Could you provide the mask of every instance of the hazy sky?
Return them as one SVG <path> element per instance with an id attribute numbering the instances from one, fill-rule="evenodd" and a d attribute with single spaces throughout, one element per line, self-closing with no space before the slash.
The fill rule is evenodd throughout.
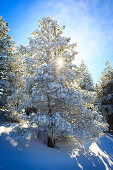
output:
<path id="1" fill-rule="evenodd" d="M 50 16 L 54 19 L 56 19 L 61 26 L 66 25 L 65 36 L 70 37 L 72 42 L 77 42 L 77 50 L 78 54 L 75 58 L 75 63 L 79 64 L 82 58 L 87 65 L 95 83 L 99 77 L 105 66 L 105 62 L 108 60 L 113 68 L 113 0 L 55 0 L 14 0 L 0 0 L 0 16 L 3 16 L 3 19 L 8 22 L 10 30 L 10 34 L 13 38 L 13 40 L 20 44 L 27 45 L 28 43 L 27 37 L 29 37 L 31 32 L 38 26 L 38 19 L 43 17 Z"/>

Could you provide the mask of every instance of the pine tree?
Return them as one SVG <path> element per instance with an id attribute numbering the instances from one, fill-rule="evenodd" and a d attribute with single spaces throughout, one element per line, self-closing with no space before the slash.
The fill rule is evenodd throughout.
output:
<path id="1" fill-rule="evenodd" d="M 13 80 L 11 74 L 10 75 L 11 69 L 11 60 L 13 53 L 14 45 L 14 41 L 13 43 L 12 38 L 8 33 L 9 29 L 7 28 L 8 24 L 9 23 L 6 23 L 3 19 L 2 21 L 2 17 L 0 17 L 0 109 L 1 114 L 0 118 L 1 117 L 5 114 L 2 113 L 6 113 L 7 109 L 7 101 L 6 101 L 8 96 L 12 95 L 11 94 L 12 89 L 11 88 L 11 84 Z"/>
<path id="2" fill-rule="evenodd" d="M 32 33 L 33 37 L 29 38 L 28 56 L 25 58 L 25 62 L 26 72 L 24 77 L 23 75 L 23 80 L 25 84 L 24 88 L 20 88 L 10 97 L 9 101 L 11 102 L 19 100 L 18 106 L 14 108 L 18 112 L 22 115 L 22 119 L 26 124 L 26 133 L 29 137 L 36 133 L 40 130 L 47 131 L 48 138 L 47 141 L 47 145 L 51 147 L 55 147 L 55 141 L 58 136 L 68 136 L 75 137 L 77 142 L 84 143 L 90 140 L 94 140 L 102 135 L 106 127 L 102 120 L 102 116 L 98 114 L 96 110 L 90 111 L 92 110 L 86 108 L 82 97 L 93 100 L 92 95 L 90 98 L 90 94 L 87 95 L 78 89 L 74 87 L 75 79 L 79 78 L 78 74 L 75 75 L 75 70 L 76 66 L 72 63 L 74 59 L 76 54 L 77 54 L 75 50 L 76 44 L 70 44 L 70 38 L 63 37 L 62 35 L 65 27 L 60 27 L 57 22 L 48 17 L 39 20 L 39 29 L 37 29 Z M 27 108 L 27 116 L 25 112 Z"/>
<path id="3" fill-rule="evenodd" d="M 113 118 L 113 69 L 111 67 L 109 62 L 107 60 L 106 65 L 104 71 L 103 70 L 102 75 L 99 81 L 98 86 L 98 93 L 100 100 L 100 110 L 103 114 L 103 115 L 109 124 L 109 129 L 113 129 L 113 120 L 112 122 Z"/>
<path id="4" fill-rule="evenodd" d="M 14 108 L 18 107 L 19 104 L 21 100 L 21 96 L 15 99 L 15 95 L 13 94 L 17 94 L 17 93 L 20 89 L 24 89 L 25 87 L 25 81 L 23 77 L 26 76 L 26 68 L 25 61 L 27 57 L 24 56 L 28 55 L 27 51 L 27 47 L 26 47 L 22 45 L 18 46 L 20 47 L 15 47 L 15 50 L 11 59 L 11 67 L 10 76 L 12 77 L 13 81 L 11 83 L 12 95 L 11 95 L 7 98 L 7 102 L 8 110 L 9 108 L 11 112 L 11 116 L 10 116 L 12 121 L 20 122 L 19 117 L 21 116 L 19 115 L 18 115 Z M 10 99 L 13 98 L 12 102 L 10 102 Z"/>
<path id="5" fill-rule="evenodd" d="M 82 79 L 80 85 L 81 89 L 90 91 L 94 91 L 93 82 L 90 74 L 87 67 L 82 59 L 80 66 L 80 70 L 82 75 Z"/>

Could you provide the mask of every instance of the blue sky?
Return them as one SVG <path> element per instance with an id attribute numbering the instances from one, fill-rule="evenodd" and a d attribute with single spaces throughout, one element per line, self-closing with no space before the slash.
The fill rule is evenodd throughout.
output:
<path id="1" fill-rule="evenodd" d="M 58 23 L 61 25 L 65 25 L 66 29 L 64 35 L 71 38 L 71 42 L 77 42 L 77 49 L 78 54 L 75 58 L 75 64 L 79 64 L 82 59 L 84 60 L 88 67 L 94 81 L 96 82 L 101 74 L 105 66 L 105 62 L 108 60 L 113 68 L 113 0 L 55 0 L 40 0 L 42 1 L 36 0 L 0 0 L 0 14 L 8 23 L 10 30 L 10 34 L 13 38 L 13 40 L 17 42 L 17 45 L 21 44 L 25 45 L 29 44 L 28 43 L 27 37 L 29 37 L 31 32 L 37 28 L 38 24 L 38 19 L 50 15 L 53 19 L 57 19 Z"/>

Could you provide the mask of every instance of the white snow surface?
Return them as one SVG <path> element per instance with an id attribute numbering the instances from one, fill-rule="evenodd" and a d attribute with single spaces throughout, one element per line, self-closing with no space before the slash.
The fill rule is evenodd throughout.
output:
<path id="1" fill-rule="evenodd" d="M 93 169 L 100 170 L 108 170 L 113 169 L 113 136 L 109 134 L 108 134 L 100 139 L 100 143 L 89 143 L 85 145 L 85 147 L 80 150 L 76 150 L 76 144 L 72 143 L 64 144 L 59 144 L 57 148 L 49 148 L 38 139 L 33 139 L 28 147 L 21 146 L 13 139 L 9 136 L 9 133 L 11 129 L 8 127 L 0 126 L 0 169 L 7 170 L 76 170 L 80 169 L 87 170 Z"/>

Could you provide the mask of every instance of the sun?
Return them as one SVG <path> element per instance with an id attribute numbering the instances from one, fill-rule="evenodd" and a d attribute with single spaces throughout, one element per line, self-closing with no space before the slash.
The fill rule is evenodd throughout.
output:
<path id="1" fill-rule="evenodd" d="M 57 63 L 59 67 L 62 67 L 63 65 L 63 61 L 61 57 L 59 59 L 58 57 Z"/>

